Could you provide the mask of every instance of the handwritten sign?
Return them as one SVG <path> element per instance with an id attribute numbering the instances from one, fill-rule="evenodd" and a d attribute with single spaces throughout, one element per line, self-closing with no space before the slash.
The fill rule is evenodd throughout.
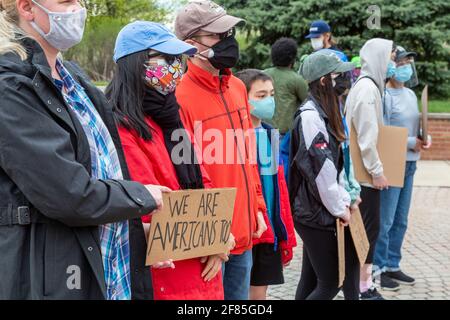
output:
<path id="1" fill-rule="evenodd" d="M 164 194 L 163 199 L 164 205 L 162 211 L 153 215 L 148 239 L 148 243 L 146 265 L 151 265 L 157 262 L 173 259 L 174 261 L 206 256 L 226 252 L 230 233 L 236 193 L 236 188 L 227 188 L 223 189 L 209 189 L 176 191 Z"/>
<path id="2" fill-rule="evenodd" d="M 353 211 L 351 216 L 351 220 L 349 225 L 350 231 L 353 241 L 357 254 L 361 266 L 364 265 L 367 257 L 370 245 L 367 236 L 361 213 L 359 209 Z"/>
<path id="3" fill-rule="evenodd" d="M 339 276 L 338 287 L 342 287 L 345 279 L 345 240 L 344 227 L 341 223 L 339 218 L 336 221 L 337 238 L 338 254 L 338 258 Z"/>

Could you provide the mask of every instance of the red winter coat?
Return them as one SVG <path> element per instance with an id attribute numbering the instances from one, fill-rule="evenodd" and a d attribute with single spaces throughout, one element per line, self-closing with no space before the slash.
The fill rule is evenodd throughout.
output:
<path id="1" fill-rule="evenodd" d="M 123 127 L 119 127 L 119 132 L 131 177 L 135 181 L 145 184 L 150 184 L 166 186 L 173 190 L 180 190 L 180 186 L 177 178 L 175 169 L 166 148 L 162 131 L 160 127 L 148 116 L 145 120 L 149 126 L 154 129 L 151 141 L 146 141 L 138 136 L 138 134 Z M 201 273 L 204 267 L 199 258 L 191 259 L 174 262 L 176 269 L 152 269 L 152 275 L 154 294 L 155 300 L 204 300 L 208 299 L 217 300 L 222 300 L 224 299 L 221 271 L 211 282 L 205 282 L 201 277 Z M 202 167 L 203 181 L 206 188 L 212 188 L 211 182 L 204 171 Z M 146 216 L 141 219 L 146 223 L 151 223 L 151 216 Z"/>
<path id="2" fill-rule="evenodd" d="M 228 187 L 237 187 L 237 192 L 231 230 L 236 240 L 236 245 L 232 252 L 234 254 L 240 254 L 252 248 L 253 233 L 257 230 L 256 218 L 258 211 L 262 212 L 267 222 L 266 210 L 256 163 L 251 163 L 256 151 L 256 140 L 244 137 L 245 132 L 254 137 L 253 126 L 250 118 L 248 98 L 246 88 L 242 81 L 233 76 L 230 69 L 225 69 L 220 77 L 216 76 L 188 61 L 188 71 L 177 88 L 176 93 L 177 99 L 181 107 L 181 116 L 186 128 L 193 134 L 201 151 L 204 166 L 215 187 L 219 188 Z M 214 153 L 219 161 L 208 161 L 207 158 Z M 208 134 L 219 133 L 219 137 L 208 137 Z M 215 152 L 211 151 L 215 146 L 219 146 Z"/>

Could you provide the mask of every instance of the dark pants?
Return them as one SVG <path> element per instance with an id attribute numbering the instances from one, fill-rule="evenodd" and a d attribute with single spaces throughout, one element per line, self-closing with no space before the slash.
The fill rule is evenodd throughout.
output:
<path id="1" fill-rule="evenodd" d="M 339 279 L 337 240 L 336 234 L 332 231 L 326 231 L 307 227 L 295 222 L 295 229 L 300 236 L 303 242 L 303 252 L 301 277 L 298 285 L 295 300 L 332 300 L 339 291 L 338 283 Z M 350 232 L 348 227 L 345 227 L 345 279 L 343 287 L 344 295 L 346 300 L 359 300 L 359 281 L 360 267 L 356 251 L 352 241 Z"/>
<path id="2" fill-rule="evenodd" d="M 369 242 L 370 246 L 366 261 L 367 264 L 372 264 L 374 256 L 376 243 L 377 241 L 380 229 L 380 190 L 362 186 L 360 195 L 362 202 L 359 206 L 364 224 Z"/>

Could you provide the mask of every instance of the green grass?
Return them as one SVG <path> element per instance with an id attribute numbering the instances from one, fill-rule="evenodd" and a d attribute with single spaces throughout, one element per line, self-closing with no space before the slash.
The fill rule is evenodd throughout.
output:
<path id="1" fill-rule="evenodd" d="M 429 103 L 429 113 L 450 113 L 450 100 L 430 100 Z M 97 81 L 93 83 L 97 86 L 103 87 L 107 86 L 109 82 L 105 81 Z M 420 108 L 421 110 L 421 106 L 420 104 Z"/>
<path id="2" fill-rule="evenodd" d="M 97 86 L 104 87 L 108 85 L 110 83 L 106 81 L 96 81 L 93 83 Z"/>
<path id="3" fill-rule="evenodd" d="M 429 113 L 450 113 L 450 100 L 430 100 L 429 103 Z"/>

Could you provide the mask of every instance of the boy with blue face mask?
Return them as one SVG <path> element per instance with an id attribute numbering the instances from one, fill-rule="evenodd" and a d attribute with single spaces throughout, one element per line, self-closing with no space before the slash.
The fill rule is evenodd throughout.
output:
<path id="1" fill-rule="evenodd" d="M 293 254 L 292 249 L 296 246 L 296 242 L 286 182 L 284 176 L 283 167 L 278 158 L 279 133 L 269 125 L 263 122 L 272 119 L 275 111 L 274 88 L 272 78 L 260 70 L 252 69 L 246 69 L 235 75 L 242 80 L 246 86 L 251 107 L 251 119 L 256 132 L 258 170 L 269 221 L 267 222 L 268 230 L 258 239 L 253 239 L 253 263 L 251 277 L 250 300 L 262 300 L 266 299 L 268 285 L 278 285 L 284 283 L 283 272 L 283 267 L 290 263 Z"/>
<path id="2" fill-rule="evenodd" d="M 380 274 L 380 286 L 385 290 L 395 291 L 399 289 L 399 284 L 413 285 L 416 280 L 400 271 L 401 249 L 407 226 L 408 215 L 412 194 L 413 180 L 417 161 L 420 157 L 420 150 L 429 148 L 431 144 L 430 136 L 426 145 L 420 136 L 420 119 L 417 98 L 414 92 L 409 88 L 418 84 L 417 77 L 414 66 L 414 59 L 416 53 L 407 51 L 398 45 L 395 59 L 396 67 L 388 82 L 385 94 L 383 98 L 384 116 L 385 125 L 404 127 L 408 128 L 409 135 L 408 140 L 404 184 L 403 188 L 391 187 L 386 190 L 381 191 L 380 204 L 381 224 L 374 257 L 374 268 L 375 274 Z"/>

